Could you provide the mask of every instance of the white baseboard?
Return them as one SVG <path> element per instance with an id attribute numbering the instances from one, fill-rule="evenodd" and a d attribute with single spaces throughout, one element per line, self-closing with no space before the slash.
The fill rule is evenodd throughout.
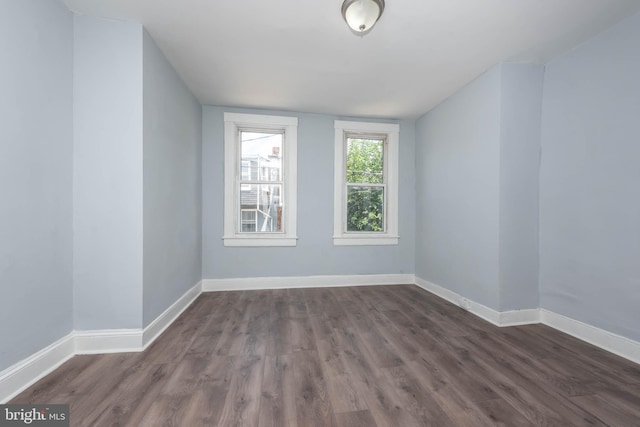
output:
<path id="1" fill-rule="evenodd" d="M 200 282 L 190 289 L 144 329 L 95 330 L 91 331 L 74 331 L 59 340 L 0 373 L 0 404 L 9 400 L 48 374 L 75 355 L 82 354 L 96 354 L 126 352 L 140 352 L 150 345 L 201 293 L 202 283 Z"/>
<path id="2" fill-rule="evenodd" d="M 176 318 L 201 294 L 202 283 L 198 282 L 155 319 L 144 329 L 99 330 L 91 331 L 74 331 L 76 354 L 96 354 L 126 352 L 140 352 L 146 348 L 171 325 Z"/>
<path id="3" fill-rule="evenodd" d="M 332 275 L 316 276 L 282 277 L 242 278 L 220 279 L 206 279 L 202 281 L 202 292 L 208 292 L 219 291 L 252 290 L 279 289 L 333 287 L 377 285 L 414 284 L 414 275 L 410 274 L 379 274 L 377 275 Z"/>
<path id="4" fill-rule="evenodd" d="M 640 343 L 630 339 L 596 327 L 545 309 L 540 309 L 542 323 L 574 337 L 634 362 L 640 364 Z"/>
<path id="5" fill-rule="evenodd" d="M 386 275 L 358 275 L 214 279 L 203 280 L 190 289 L 144 329 L 105 330 L 91 331 L 74 331 L 31 356 L 0 372 L 0 403 L 6 402 L 77 354 L 85 354 L 144 351 L 202 292 L 220 291 L 351 286 L 409 284 L 414 284 L 456 305 L 462 306 L 475 315 L 497 326 L 509 326 L 542 323 L 634 362 L 640 363 L 640 343 L 621 336 L 547 310 L 538 308 L 500 312 L 484 305 L 467 299 L 457 293 L 410 274 L 390 274 Z"/>
<path id="6" fill-rule="evenodd" d="M 99 330 L 73 331 L 73 336 L 75 344 L 75 354 L 97 354 L 141 351 L 142 345 L 142 329 L 118 329 L 116 330 Z"/>
<path id="7" fill-rule="evenodd" d="M 189 307 L 202 292 L 202 281 L 200 281 L 190 289 L 177 300 L 143 330 L 141 342 L 141 350 L 145 349 L 171 325 L 180 314 Z"/>
<path id="8" fill-rule="evenodd" d="M 499 312 L 476 302 L 467 300 L 470 312 L 497 326 L 502 327 L 541 323 L 627 359 L 640 364 L 640 343 L 616 334 L 542 308 L 529 309 Z M 464 297 L 452 291 L 423 279 L 416 277 L 415 284 L 431 293 L 459 306 Z"/>
<path id="9" fill-rule="evenodd" d="M 467 299 L 461 295 L 455 292 L 418 277 L 416 275 L 415 280 L 415 284 L 421 288 L 433 294 L 467 310 L 479 317 L 497 326 L 501 326 L 501 313 L 484 305 Z M 467 301 L 467 307 L 464 306 L 463 301 Z"/>
<path id="10" fill-rule="evenodd" d="M 69 334 L 25 359 L 4 370 L 0 375 L 0 403 L 5 403 L 71 358 L 75 355 L 73 335 Z"/>
<path id="11" fill-rule="evenodd" d="M 500 312 L 500 317 L 499 326 L 503 327 L 512 326 L 526 325 L 531 324 L 536 324 L 541 322 L 540 309 L 536 308 L 531 309 L 513 310 L 508 311 Z"/>

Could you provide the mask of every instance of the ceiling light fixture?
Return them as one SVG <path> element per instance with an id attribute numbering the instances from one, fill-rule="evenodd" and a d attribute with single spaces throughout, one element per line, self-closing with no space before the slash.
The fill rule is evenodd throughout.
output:
<path id="1" fill-rule="evenodd" d="M 385 6 L 384 0 L 344 0 L 342 7 L 342 14 L 347 24 L 354 33 L 361 36 L 366 34 L 371 30 L 382 14 Z"/>

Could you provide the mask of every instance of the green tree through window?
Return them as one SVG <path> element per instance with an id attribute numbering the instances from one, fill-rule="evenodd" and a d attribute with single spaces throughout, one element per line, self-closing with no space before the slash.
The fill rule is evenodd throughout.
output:
<path id="1" fill-rule="evenodd" d="M 384 168 L 384 148 L 385 142 L 384 138 L 366 137 L 347 137 L 346 175 L 347 189 L 347 232 L 384 232 L 384 199 L 385 195 Z"/>

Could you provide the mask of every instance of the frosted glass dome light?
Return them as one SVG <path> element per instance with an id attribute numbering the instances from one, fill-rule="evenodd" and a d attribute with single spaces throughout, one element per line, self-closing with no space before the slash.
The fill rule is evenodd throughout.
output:
<path id="1" fill-rule="evenodd" d="M 384 0 L 344 0 L 342 7 L 342 14 L 347 24 L 353 32 L 359 35 L 363 35 L 369 32 L 373 27 L 380 17 L 384 9 L 385 5 Z"/>

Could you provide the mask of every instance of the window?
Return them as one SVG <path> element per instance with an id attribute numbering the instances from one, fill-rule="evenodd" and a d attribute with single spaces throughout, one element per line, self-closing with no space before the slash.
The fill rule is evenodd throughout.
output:
<path id="1" fill-rule="evenodd" d="M 361 122 L 335 121 L 334 217 L 334 245 L 392 245 L 398 243 L 398 147 L 399 125 Z"/>
<path id="2" fill-rule="evenodd" d="M 225 246 L 296 246 L 296 192 L 297 118 L 229 113 L 225 113 L 225 176 L 224 239 Z"/>

